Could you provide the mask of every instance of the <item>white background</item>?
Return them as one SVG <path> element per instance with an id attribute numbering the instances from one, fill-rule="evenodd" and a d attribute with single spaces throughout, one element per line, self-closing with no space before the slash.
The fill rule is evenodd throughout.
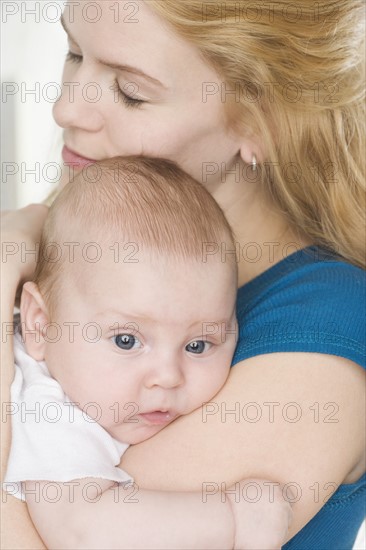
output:
<path id="1" fill-rule="evenodd" d="M 3 0 L 1 4 L 1 51 L 2 71 L 1 78 L 2 92 L 1 113 L 2 209 L 14 208 L 42 200 L 54 186 L 52 182 L 58 172 L 46 163 L 61 161 L 61 131 L 54 122 L 52 116 L 52 109 L 57 88 L 53 83 L 60 85 L 63 63 L 67 50 L 66 36 L 59 22 L 52 22 L 61 14 L 65 2 L 59 0 L 38 2 L 29 0 L 12 2 Z M 26 170 L 34 169 L 37 162 L 41 164 L 38 171 L 40 181 L 36 182 L 36 176 L 26 174 Z M 35 90 L 38 85 L 39 91 L 35 94 L 26 94 L 27 90 Z M 17 86 L 18 91 L 13 95 L 7 94 Z M 13 176 L 7 174 L 18 169 L 18 173 Z M 42 173 L 48 166 L 48 170 L 42 178 Z M 18 10 L 13 16 L 9 13 Z M 31 15 L 32 10 L 37 13 Z"/>

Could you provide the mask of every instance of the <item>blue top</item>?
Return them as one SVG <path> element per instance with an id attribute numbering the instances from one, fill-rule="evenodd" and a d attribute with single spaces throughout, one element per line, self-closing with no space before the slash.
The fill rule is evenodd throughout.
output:
<path id="1" fill-rule="evenodd" d="M 239 324 L 239 338 L 232 364 L 257 355 L 278 352 L 314 352 L 340 356 L 349 359 L 366 369 L 366 330 L 365 323 L 366 301 L 366 278 L 363 270 L 316 246 L 310 246 L 287 257 L 239 289 L 237 304 L 237 313 Z M 359 528 L 365 516 L 366 488 L 366 473 L 356 483 L 341 485 L 314 518 L 284 546 L 282 550 L 351 550 Z"/>

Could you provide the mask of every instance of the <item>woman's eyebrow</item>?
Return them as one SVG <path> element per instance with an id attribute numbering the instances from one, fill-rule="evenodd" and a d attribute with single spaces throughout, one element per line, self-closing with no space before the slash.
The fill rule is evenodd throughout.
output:
<path id="1" fill-rule="evenodd" d="M 132 73 L 145 79 L 154 85 L 162 88 L 168 91 L 168 87 L 164 85 L 161 81 L 147 74 L 143 71 L 135 67 L 127 65 L 122 65 L 109 62 L 101 59 L 97 59 L 98 62 L 104 65 L 113 69 Z M 66 25 L 65 20 L 62 15 L 60 21 L 64 30 L 71 41 L 77 44 L 77 42 L 72 36 L 69 30 Z"/>
<path id="2" fill-rule="evenodd" d="M 111 63 L 101 59 L 97 59 L 98 62 L 113 69 L 128 72 L 136 75 L 141 77 L 148 81 L 154 85 L 162 88 L 168 91 L 168 89 L 162 82 L 155 78 L 147 74 L 138 68 L 127 65 L 123 65 Z"/>

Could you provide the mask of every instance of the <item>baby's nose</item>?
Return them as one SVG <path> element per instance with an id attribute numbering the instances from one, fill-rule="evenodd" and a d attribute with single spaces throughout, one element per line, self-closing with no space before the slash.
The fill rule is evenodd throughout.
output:
<path id="1" fill-rule="evenodd" d="M 177 356 L 170 356 L 158 358 L 151 364 L 145 379 L 145 383 L 147 387 L 159 386 L 169 390 L 181 386 L 184 382 L 184 377 L 183 368 Z"/>

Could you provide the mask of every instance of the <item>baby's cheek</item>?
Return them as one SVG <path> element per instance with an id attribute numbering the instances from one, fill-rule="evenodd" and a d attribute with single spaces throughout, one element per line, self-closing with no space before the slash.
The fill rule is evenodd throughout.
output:
<path id="1" fill-rule="evenodd" d="M 227 377 L 222 375 L 222 371 L 216 371 L 218 372 L 213 372 L 196 382 L 195 388 L 192 392 L 191 407 L 191 411 L 201 406 L 205 402 L 209 401 L 216 395 L 223 385 Z"/>
<path id="2" fill-rule="evenodd" d="M 212 397 L 218 393 L 224 385 L 228 377 L 230 371 L 231 355 L 230 358 L 226 358 L 222 366 L 216 369 L 216 371 L 212 373 L 212 375 L 210 378 L 210 382 L 207 388 L 207 391 L 212 393 L 208 398 Z"/>
<path id="3" fill-rule="evenodd" d="M 137 407 L 131 402 L 131 407 L 127 407 L 116 400 L 112 396 L 108 395 L 101 400 L 96 400 L 97 409 L 99 417 L 98 423 L 108 431 L 111 432 L 118 430 L 119 432 L 130 431 L 139 423 L 134 421 L 137 420 L 134 416 L 138 411 Z"/>

